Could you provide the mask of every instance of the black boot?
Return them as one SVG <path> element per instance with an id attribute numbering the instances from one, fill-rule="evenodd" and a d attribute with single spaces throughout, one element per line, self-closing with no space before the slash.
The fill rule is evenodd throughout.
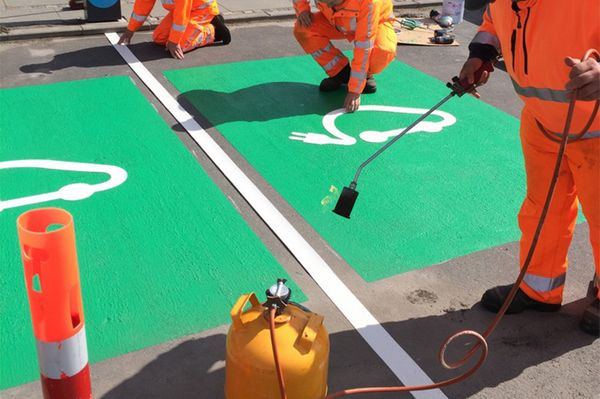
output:
<path id="1" fill-rule="evenodd" d="M 551 304 L 538 301 L 529 297 L 519 288 L 512 302 L 505 313 L 510 314 L 516 314 L 528 309 L 545 312 L 554 312 L 559 310 L 562 304 Z M 487 310 L 497 313 L 503 304 L 514 284 L 495 287 L 486 291 L 482 296 L 481 303 Z"/>
<path id="2" fill-rule="evenodd" d="M 319 90 L 323 92 L 328 92 L 338 90 L 343 84 L 347 84 L 349 80 L 350 76 L 351 69 L 348 63 L 343 69 L 334 76 L 323 79 L 320 84 Z"/>
<path id="3" fill-rule="evenodd" d="M 372 75 L 367 77 L 366 83 L 364 88 L 363 89 L 362 93 L 364 94 L 368 94 L 375 93 L 377 89 L 376 84 L 375 78 Z"/>
<path id="4" fill-rule="evenodd" d="M 226 27 L 224 17 L 220 14 L 214 17 L 211 22 L 215 29 L 215 42 L 222 42 L 225 46 L 231 42 L 231 35 L 229 29 Z"/>
<path id="5" fill-rule="evenodd" d="M 600 336 L 600 301 L 597 297 L 588 308 L 584 311 L 580 324 L 580 328 L 585 332 L 596 336 Z"/>

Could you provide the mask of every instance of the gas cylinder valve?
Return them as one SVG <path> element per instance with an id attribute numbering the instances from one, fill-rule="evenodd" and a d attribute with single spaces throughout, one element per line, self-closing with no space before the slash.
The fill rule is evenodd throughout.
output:
<path id="1" fill-rule="evenodd" d="M 276 314 L 280 315 L 287 306 L 289 302 L 291 295 L 291 289 L 284 284 L 288 281 L 285 279 L 278 278 L 277 283 L 271 286 L 266 292 L 267 301 L 262 305 L 269 309 L 276 308 Z"/>

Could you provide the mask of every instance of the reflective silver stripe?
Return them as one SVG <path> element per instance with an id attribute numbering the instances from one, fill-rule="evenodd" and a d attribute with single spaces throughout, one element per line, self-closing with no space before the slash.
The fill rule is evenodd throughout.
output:
<path id="1" fill-rule="evenodd" d="M 350 78 L 354 78 L 358 80 L 357 85 L 359 87 L 361 87 L 366 79 L 367 78 L 367 74 L 363 72 L 359 72 L 351 71 Z"/>
<path id="2" fill-rule="evenodd" d="M 373 43 L 369 40 L 364 40 L 366 41 L 354 41 L 354 46 L 357 48 L 367 49 L 373 47 Z"/>
<path id="3" fill-rule="evenodd" d="M 355 71 L 354 73 L 365 73 L 365 77 L 366 75 L 367 67 L 367 63 L 370 56 L 370 54 L 371 48 L 365 48 L 364 51 L 362 62 L 361 66 L 359 71 Z M 368 22 L 367 37 L 371 38 L 372 22 L 372 17 L 373 5 L 371 2 L 369 5 Z M 362 84 L 362 82 L 358 83 Z"/>
<path id="4" fill-rule="evenodd" d="M 72 377 L 81 371 L 88 363 L 88 358 L 85 327 L 82 327 L 78 333 L 68 339 L 62 341 L 46 342 L 40 340 L 36 340 L 38 359 L 41 374 L 51 379 L 60 379 L 66 377 Z"/>
<path id="5" fill-rule="evenodd" d="M 199 10 L 207 8 L 211 6 L 215 1 L 216 0 L 210 0 L 209 2 L 205 3 L 202 4 L 194 9 L 195 10 Z"/>
<path id="6" fill-rule="evenodd" d="M 359 72 L 351 71 L 350 77 L 352 78 L 356 78 L 357 79 L 362 80 L 366 79 L 367 75 L 365 72 Z"/>
<path id="7" fill-rule="evenodd" d="M 161 0 L 162 4 L 165 5 L 172 5 L 174 4 L 174 0 Z"/>
<path id="8" fill-rule="evenodd" d="M 180 31 L 185 31 L 186 27 L 187 26 L 181 25 L 180 25 L 173 23 L 171 27 L 173 30 Z"/>
<path id="9" fill-rule="evenodd" d="M 356 30 L 356 26 L 357 22 L 356 17 L 352 17 L 350 21 L 350 31 L 355 32 Z"/>
<path id="10" fill-rule="evenodd" d="M 565 103 L 570 103 L 570 97 L 569 93 L 565 90 L 558 90 L 546 88 L 526 87 L 521 87 L 516 81 L 512 80 L 513 85 L 516 92 L 520 95 L 527 97 L 532 97 L 547 101 L 551 101 Z"/>
<path id="11" fill-rule="evenodd" d="M 357 72 L 361 72 L 366 73 L 367 69 L 367 62 L 370 56 L 370 53 L 371 49 L 369 48 L 370 49 L 365 49 L 363 50 L 364 52 L 362 63 L 359 71 L 355 71 Z"/>
<path id="12" fill-rule="evenodd" d="M 331 61 L 324 66 L 323 67 L 325 71 L 328 71 L 334 68 L 337 64 L 342 58 L 340 55 L 336 55 Z"/>
<path id="13" fill-rule="evenodd" d="M 195 28 L 192 34 L 191 34 L 186 42 L 186 46 L 190 46 L 196 37 L 200 35 L 198 34 L 202 32 L 200 30 L 196 28 L 196 30 Z"/>
<path id="14" fill-rule="evenodd" d="M 147 16 L 141 15 L 136 14 L 132 12 L 131 17 L 133 19 L 139 22 L 143 22 L 142 23 L 146 20 Z"/>
<path id="15" fill-rule="evenodd" d="M 564 285 L 566 278 L 566 273 L 564 273 L 558 277 L 552 278 L 538 276 L 530 274 L 526 274 L 523 280 L 528 286 L 537 292 L 549 292 L 555 289 Z"/>
<path id="16" fill-rule="evenodd" d="M 315 58 L 315 59 L 324 54 L 332 50 L 333 48 L 333 46 L 331 42 L 329 42 L 326 46 L 310 54 Z"/>
<path id="17" fill-rule="evenodd" d="M 372 37 L 372 20 L 373 8 L 373 4 L 369 2 L 368 24 L 367 29 L 367 37 Z"/>
<path id="18" fill-rule="evenodd" d="M 475 43 L 488 44 L 493 46 L 497 49 L 499 49 L 500 45 L 498 37 L 488 32 L 481 31 L 476 34 L 472 40 L 471 43 Z"/>
<path id="19" fill-rule="evenodd" d="M 582 139 L 600 138 L 600 130 L 596 131 L 589 131 L 584 134 L 581 138 Z M 547 129 L 545 130 L 559 138 L 562 137 L 562 133 L 553 132 Z M 569 134 L 569 137 L 576 137 L 579 135 L 577 134 Z"/>

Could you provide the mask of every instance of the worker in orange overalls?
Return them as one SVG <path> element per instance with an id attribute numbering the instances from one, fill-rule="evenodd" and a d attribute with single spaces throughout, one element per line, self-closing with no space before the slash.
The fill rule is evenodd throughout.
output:
<path id="1" fill-rule="evenodd" d="M 164 8 L 170 12 L 162 20 L 153 33 L 153 39 L 156 44 L 165 45 L 167 49 L 174 58 L 183 59 L 185 52 L 217 42 L 228 44 L 231 40 L 229 29 L 225 26 L 224 19 L 220 14 L 216 0 L 161 0 Z M 127 30 L 120 37 L 119 44 L 129 44 L 135 31 L 140 28 L 150 13 L 156 0 L 136 0 Z"/>
<path id="2" fill-rule="evenodd" d="M 479 85 L 487 81 L 489 73 L 485 72 L 478 82 L 474 82 L 474 74 L 484 62 L 502 54 L 515 90 L 524 103 L 520 131 L 527 178 L 527 194 L 520 210 L 518 220 L 522 235 L 520 243 L 521 265 L 526 256 L 532 241 L 551 179 L 558 152 L 560 135 L 563 131 L 572 90 L 577 89 L 578 99 L 569 135 L 582 132 L 600 95 L 600 65 L 594 58 L 583 62 L 578 59 L 590 48 L 600 49 L 600 0 L 551 0 L 496 0 L 487 6 L 481 27 L 469 46 L 470 54 L 459 76 Z M 594 281 L 596 297 L 584 313 L 580 323 L 582 330 L 595 335 L 599 333 L 600 307 L 598 286 L 600 279 L 600 117 L 595 117 L 584 137 L 568 144 L 550 208 L 528 271 L 507 313 L 518 313 L 526 309 L 542 311 L 557 311 L 561 305 L 567 269 L 567 254 L 577 218 L 579 201 L 589 225 L 590 237 L 596 270 Z M 513 286 L 509 285 L 492 288 L 482 296 L 482 305 L 489 310 L 497 312 Z"/>
<path id="3" fill-rule="evenodd" d="M 317 6 L 320 12 L 311 14 L 309 0 L 293 0 L 297 18 L 294 30 L 294 35 L 304 50 L 314 58 L 329 76 L 320 83 L 319 90 L 327 92 L 337 90 L 344 84 L 348 84 L 348 92 L 343 105 L 349 113 L 356 111 L 360 104 L 360 93 L 373 93 L 377 90 L 374 75 L 381 72 L 396 56 L 397 38 L 391 23 L 394 19 L 393 9 L 391 0 L 317 0 Z M 354 54 L 351 66 L 347 57 L 331 44 L 332 39 L 345 39 L 354 43 Z"/>

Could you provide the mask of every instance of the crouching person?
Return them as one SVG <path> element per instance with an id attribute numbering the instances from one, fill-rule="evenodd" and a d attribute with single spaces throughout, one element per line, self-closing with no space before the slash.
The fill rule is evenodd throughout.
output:
<path id="1" fill-rule="evenodd" d="M 228 44 L 231 40 L 229 29 L 225 26 L 224 19 L 220 14 L 216 0 L 161 0 L 164 8 L 170 12 L 162 20 L 153 33 L 153 41 L 157 44 L 166 46 L 166 48 L 174 58 L 183 59 L 185 52 L 217 42 Z M 150 13 L 156 0 L 135 0 L 133 12 L 129 21 L 127 30 L 120 37 L 119 44 L 129 44 L 135 31 L 140 28 Z"/>
<path id="2" fill-rule="evenodd" d="M 382 71 L 396 56 L 397 38 L 392 25 L 394 18 L 392 0 L 317 0 L 317 6 L 320 11 L 312 14 L 308 0 L 293 0 L 297 16 L 294 32 L 295 37 L 306 53 L 312 55 L 329 77 L 321 81 L 319 89 L 324 92 L 337 90 L 347 83 L 348 93 L 343 104 L 348 112 L 355 112 L 360 104 L 360 93 L 375 93 L 376 87 L 374 75 Z M 354 43 L 354 55 L 351 63 L 330 41 L 338 39 L 345 39 Z"/>

